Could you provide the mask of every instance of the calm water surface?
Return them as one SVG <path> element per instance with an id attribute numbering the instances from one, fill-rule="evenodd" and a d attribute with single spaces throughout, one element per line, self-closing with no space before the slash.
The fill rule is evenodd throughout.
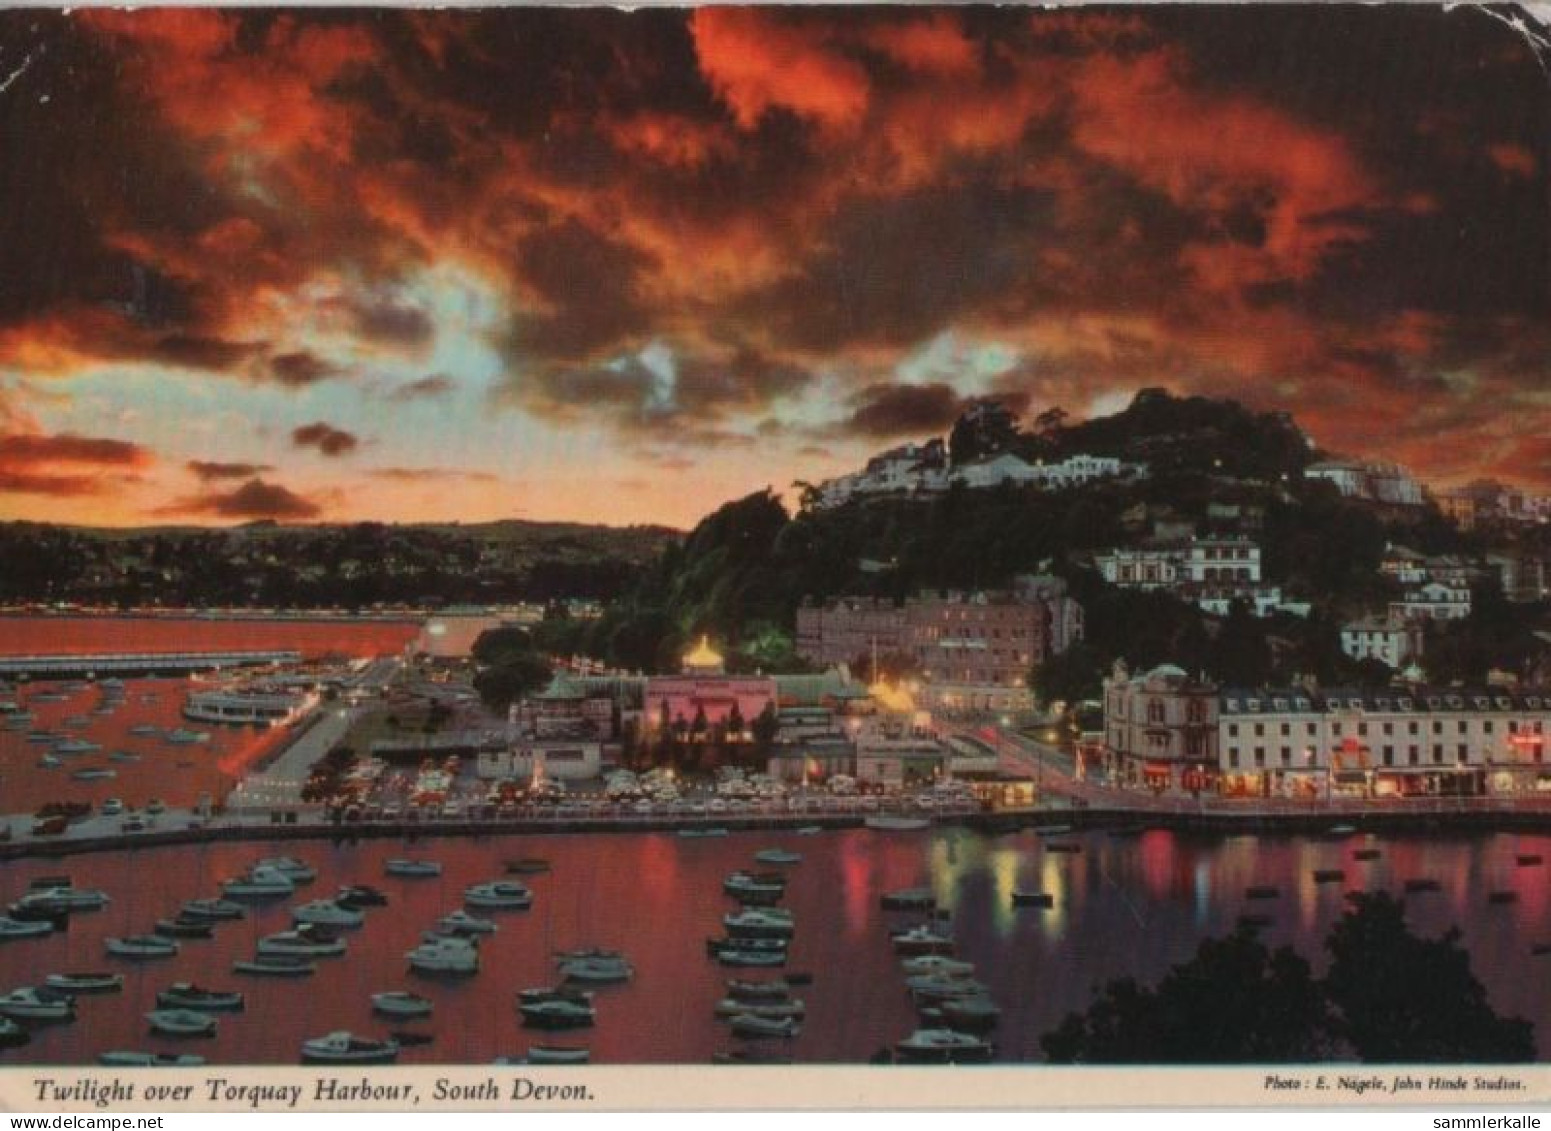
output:
<path id="1" fill-rule="evenodd" d="M 1342 908 L 1345 889 L 1399 889 L 1406 878 L 1433 877 L 1443 890 L 1407 900 L 1412 925 L 1430 935 L 1458 923 L 1495 1007 L 1536 1021 L 1544 1057 L 1551 1060 L 1551 958 L 1531 958 L 1532 944 L 1551 940 L 1546 867 L 1517 867 L 1516 853 L 1551 855 L 1551 837 L 1500 834 L 1442 839 L 1187 838 L 1161 829 L 1130 837 L 1083 834 L 1080 855 L 1048 853 L 1032 833 L 990 837 L 958 829 L 901 834 L 858 829 L 811 836 L 757 833 L 702 840 L 638 833 L 369 842 L 178 847 L 0 865 L 0 894 L 13 899 L 38 875 L 67 871 L 78 885 L 104 887 L 114 898 L 107 910 L 74 916 L 67 934 L 0 945 L 1 988 L 38 983 L 48 972 L 112 968 L 128 975 L 125 993 L 81 998 L 76 1023 L 37 1029 L 32 1045 L 3 1054 L 5 1061 L 83 1064 L 109 1048 L 196 1051 L 217 1063 L 296 1062 L 301 1040 L 340 1028 L 375 1034 L 396 1026 L 435 1033 L 433 1044 L 404 1051 L 402 1062 L 486 1062 L 549 1039 L 588 1044 L 598 1062 L 700 1063 L 739 1044 L 711 1014 L 729 976 L 766 977 L 722 968 L 704 955 L 704 941 L 734 904 L 721 893 L 722 878 L 766 846 L 801 851 L 784 900 L 798 922 L 788 969 L 812 973 L 806 1025 L 798 1039 L 763 1046 L 805 1062 L 862 1062 L 916 1027 L 887 928 L 912 917 L 878 909 L 884 891 L 926 884 L 951 911 L 959 956 L 973 961 L 1005 1013 L 995 1038 L 1002 1061 L 1040 1061 L 1038 1039 L 1106 979 L 1130 974 L 1151 981 L 1192 954 L 1202 936 L 1227 932 L 1246 910 L 1273 915 L 1268 941 L 1293 943 L 1322 969 L 1321 943 Z M 284 851 L 315 864 L 321 875 L 290 901 L 257 906 L 246 921 L 219 925 L 212 941 L 186 940 L 175 959 L 137 963 L 104 957 L 105 935 L 144 932 L 187 897 L 217 894 L 219 882 L 264 855 Z M 476 912 L 499 919 L 501 930 L 482 945 L 482 970 L 461 983 L 410 975 L 403 955 L 438 916 L 459 906 L 465 885 L 500 876 L 504 859 L 540 855 L 553 863 L 551 873 L 525 878 L 537 895 L 530 912 Z M 259 936 L 288 927 L 287 905 L 331 895 L 339 883 L 370 883 L 388 892 L 391 906 L 371 910 L 344 958 L 322 959 L 312 979 L 254 979 L 232 974 L 231 961 L 251 955 Z M 512 1001 L 517 990 L 554 981 L 553 951 L 586 945 L 622 949 L 637 968 L 631 984 L 599 989 L 597 1027 L 553 1037 L 521 1027 Z M 200 1042 L 151 1037 L 143 1019 L 158 989 L 178 980 L 247 991 L 247 1012 L 221 1016 L 219 1036 Z M 372 1017 L 371 993 L 409 987 L 436 1001 L 432 1019 L 407 1023 Z M 383 860 L 405 854 L 432 857 L 445 865 L 439 880 L 385 878 Z M 1052 910 L 1013 910 L 1009 895 L 1015 887 L 1041 888 L 1057 895 Z M 1314 869 L 1344 868 L 1346 884 L 1314 884 Z M 1279 899 L 1246 903 L 1249 885 L 1276 885 Z M 1488 904 L 1488 894 L 1516 891 L 1516 904 Z M 1380 848 L 1379 860 L 1356 862 L 1357 848 Z"/>

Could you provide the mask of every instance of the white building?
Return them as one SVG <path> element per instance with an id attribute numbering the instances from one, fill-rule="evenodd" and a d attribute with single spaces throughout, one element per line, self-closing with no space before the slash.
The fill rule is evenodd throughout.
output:
<path id="1" fill-rule="evenodd" d="M 597 777 L 601 771 L 601 744 L 593 739 L 542 739 L 524 738 L 494 750 L 482 750 L 477 754 L 476 773 L 482 780 L 503 780 L 530 781 L 541 767 L 541 777 L 558 780 L 582 780 Z"/>
<path id="2" fill-rule="evenodd" d="M 1181 566 L 1181 580 L 1195 584 L 1210 584 L 1231 582 L 1257 584 L 1262 581 L 1261 548 L 1256 542 L 1240 538 L 1207 538 L 1193 540 L 1185 546 Z"/>
<path id="3" fill-rule="evenodd" d="M 1375 659 L 1397 670 L 1406 664 L 1421 657 L 1423 649 L 1423 633 L 1417 623 L 1387 619 L 1368 618 L 1343 625 L 1341 631 L 1341 645 L 1343 653 L 1356 660 Z"/>
<path id="4" fill-rule="evenodd" d="M 1039 483 L 1042 479 L 1041 470 L 1013 453 L 1004 452 L 961 465 L 952 471 L 951 480 L 972 489 L 987 489 L 1009 483 L 1023 485 Z"/>
<path id="5" fill-rule="evenodd" d="M 1333 483 L 1344 497 L 1357 498 L 1398 506 L 1422 506 L 1426 501 L 1426 494 L 1423 487 L 1408 470 L 1394 463 L 1377 461 L 1371 462 L 1332 460 L 1309 465 L 1304 471 L 1305 479 L 1320 479 Z"/>
<path id="6" fill-rule="evenodd" d="M 1450 620 L 1468 617 L 1471 610 L 1471 593 L 1466 585 L 1441 582 L 1430 582 L 1406 592 L 1400 601 L 1390 603 L 1389 614 L 1392 619 L 1411 620 Z"/>
<path id="7" fill-rule="evenodd" d="M 859 495 L 905 495 L 940 492 L 947 489 L 948 481 L 946 448 L 941 439 L 935 439 L 923 444 L 906 444 L 873 457 L 862 471 L 829 480 L 819 485 L 820 503 L 824 506 L 838 506 Z"/>

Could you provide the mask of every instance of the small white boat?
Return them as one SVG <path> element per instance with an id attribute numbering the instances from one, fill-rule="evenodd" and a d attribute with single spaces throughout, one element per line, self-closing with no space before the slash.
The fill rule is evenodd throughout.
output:
<path id="1" fill-rule="evenodd" d="M 949 1027 L 958 1031 L 981 1032 L 994 1028 L 1000 1020 L 1001 1011 L 987 995 L 979 995 L 970 997 L 954 998 L 943 1002 L 939 1007 L 940 1014 Z"/>
<path id="2" fill-rule="evenodd" d="M 39 937 L 53 933 L 54 927 L 53 922 L 48 919 L 26 920 L 18 919 L 7 916 L 0 916 L 0 941 Z"/>
<path id="3" fill-rule="evenodd" d="M 439 937 L 425 942 L 405 954 L 411 969 L 423 973 L 465 975 L 477 972 L 479 965 L 478 949 L 471 941 L 454 937 Z"/>
<path id="4" fill-rule="evenodd" d="M 738 871 L 725 878 L 723 886 L 724 893 L 745 903 L 769 904 L 777 901 L 784 895 L 786 881 L 784 876 L 774 873 L 753 873 Z"/>
<path id="5" fill-rule="evenodd" d="M 117 1067 L 165 1067 L 184 1068 L 199 1067 L 206 1064 L 206 1058 L 191 1054 L 168 1054 L 143 1051 L 121 1050 L 105 1052 L 98 1055 L 98 1065 Z"/>
<path id="6" fill-rule="evenodd" d="M 768 848 L 756 852 L 755 861 L 765 864 L 778 865 L 793 865 L 801 862 L 802 856 L 798 853 L 778 848 Z"/>
<path id="7" fill-rule="evenodd" d="M 342 956 L 347 949 L 343 939 L 307 926 L 302 926 L 294 930 L 281 932 L 261 938 L 257 946 L 257 954 L 261 957 L 294 957 L 309 958 Z"/>
<path id="8" fill-rule="evenodd" d="M 344 928 L 359 928 L 364 922 L 364 914 L 358 910 L 342 906 L 331 900 L 318 900 L 292 908 L 293 921 L 299 924 Z"/>
<path id="9" fill-rule="evenodd" d="M 52 754 L 45 754 L 37 761 L 36 765 L 38 768 L 49 769 L 60 768 L 63 764 L 62 760 Z"/>
<path id="10" fill-rule="evenodd" d="M 350 885 L 340 888 L 333 899 L 336 904 L 353 909 L 387 906 L 388 900 L 385 894 L 372 887 L 365 885 Z"/>
<path id="11" fill-rule="evenodd" d="M 490 934 L 498 931 L 498 924 L 493 920 L 475 916 L 462 909 L 459 909 L 441 917 L 438 921 L 438 931 L 454 934 Z"/>
<path id="12" fill-rule="evenodd" d="M 729 836 L 729 830 L 722 827 L 701 828 L 696 826 L 678 829 L 677 834 L 680 838 L 690 839 L 703 838 L 717 838 Z"/>
<path id="13" fill-rule="evenodd" d="M 989 991 L 985 985 L 965 976 L 955 976 L 935 973 L 912 976 L 906 979 L 906 987 L 917 1001 L 941 1001 L 956 998 L 984 997 Z"/>
<path id="14" fill-rule="evenodd" d="M 132 726 L 129 730 L 129 734 L 139 737 L 146 737 L 161 735 L 161 728 L 155 725 L 143 723 Z"/>
<path id="15" fill-rule="evenodd" d="M 305 977 L 316 973 L 316 964 L 304 958 L 276 956 L 258 956 L 251 960 L 239 960 L 233 963 L 233 972 L 256 976 L 289 977 Z"/>
<path id="16" fill-rule="evenodd" d="M 630 963 L 622 957 L 591 956 L 572 959 L 562 962 L 559 967 L 559 972 L 564 979 L 591 984 L 607 984 L 628 981 L 633 977 L 634 970 Z"/>
<path id="17" fill-rule="evenodd" d="M 221 921 L 243 919 L 246 913 L 243 907 L 239 904 L 228 900 L 216 898 L 202 898 L 185 901 L 180 910 L 180 917 Z"/>
<path id="18" fill-rule="evenodd" d="M 470 886 L 465 890 L 464 901 L 467 906 L 494 909 L 526 909 L 531 906 L 533 898 L 532 893 L 525 885 L 511 881 L 493 881 Z"/>
<path id="19" fill-rule="evenodd" d="M 893 1047 L 896 1055 L 900 1060 L 922 1062 L 985 1062 L 991 1058 L 992 1046 L 982 1038 L 945 1028 L 919 1029 Z"/>
<path id="20" fill-rule="evenodd" d="M 317 876 L 316 868 L 291 856 L 264 857 L 256 863 L 250 871 L 270 870 L 280 873 L 297 885 L 313 882 Z"/>
<path id="21" fill-rule="evenodd" d="M 304 1041 L 301 1047 L 302 1063 L 351 1064 L 384 1064 L 396 1061 L 400 1048 L 399 1042 L 391 1039 L 379 1040 L 356 1036 L 347 1031 L 334 1031 L 325 1036 Z"/>
<path id="22" fill-rule="evenodd" d="M 956 959 L 943 955 L 923 955 L 903 959 L 900 966 L 907 975 L 917 975 L 968 976 L 974 973 L 975 968 L 973 963 Z"/>
<path id="23" fill-rule="evenodd" d="M 210 737 L 208 732 L 197 732 L 181 728 L 166 732 L 164 738 L 167 743 L 175 745 L 191 745 L 206 742 Z"/>
<path id="24" fill-rule="evenodd" d="M 723 922 L 729 936 L 734 938 L 755 939 L 783 939 L 791 937 L 796 929 L 791 912 L 773 908 L 746 908 L 738 912 L 724 915 Z"/>
<path id="25" fill-rule="evenodd" d="M 17 988 L 0 997 L 0 1016 L 21 1020 L 55 1021 L 72 1020 L 75 1014 L 73 995 L 44 987 L 26 987 Z"/>
<path id="26" fill-rule="evenodd" d="M 533 1045 L 528 1048 L 526 1060 L 528 1064 L 543 1065 L 571 1065 L 590 1063 L 590 1050 L 585 1047 L 578 1047 L 547 1045 Z"/>
<path id="27" fill-rule="evenodd" d="M 799 827 L 795 830 L 797 835 L 804 836 L 811 836 L 820 834 L 823 830 L 821 826 L 811 825 Z"/>
<path id="28" fill-rule="evenodd" d="M 72 780 L 83 781 L 108 780 L 116 778 L 116 770 L 104 768 L 87 768 L 75 771 L 71 775 Z"/>
<path id="29" fill-rule="evenodd" d="M 254 869 L 245 875 L 224 881 L 221 886 L 225 896 L 234 899 L 252 899 L 281 898 L 294 893 L 295 885 L 291 877 L 272 869 Z"/>
<path id="30" fill-rule="evenodd" d="M 225 1012 L 242 1011 L 245 1007 L 245 995 L 238 991 L 209 990 L 187 982 L 179 982 L 158 993 L 156 1001 L 159 1007 L 170 1010 L 189 1010 L 205 1012 Z"/>
<path id="31" fill-rule="evenodd" d="M 172 957 L 179 953 L 179 945 L 174 939 L 153 935 L 110 937 L 104 940 L 107 954 L 119 957 L 142 959 Z"/>
<path id="32" fill-rule="evenodd" d="M 882 831 L 914 831 L 930 827 L 931 821 L 925 818 L 907 817 L 883 814 L 866 817 L 864 823 L 867 828 Z"/>
<path id="33" fill-rule="evenodd" d="M 373 994 L 371 999 L 374 1012 L 396 1017 L 409 1018 L 430 1016 L 433 1010 L 433 1002 L 429 999 L 408 991 L 390 991 Z"/>
<path id="34" fill-rule="evenodd" d="M 437 861 L 396 858 L 385 861 L 385 874 L 407 878 L 418 878 L 439 876 L 443 868 Z"/>
<path id="35" fill-rule="evenodd" d="M 519 991 L 516 1000 L 518 1005 L 558 999 L 579 1001 L 589 1005 L 593 1001 L 593 992 L 576 989 L 564 985 L 556 986 L 525 988 Z"/>
<path id="36" fill-rule="evenodd" d="M 784 965 L 787 959 L 786 950 L 760 950 L 737 948 L 721 948 L 714 953 L 719 964 L 732 967 L 775 967 Z"/>
<path id="37" fill-rule="evenodd" d="M 784 1000 L 790 996 L 792 986 L 784 977 L 763 981 L 749 981 L 729 978 L 725 983 L 727 991 L 732 998 L 745 1001 L 773 1001 Z"/>
<path id="38" fill-rule="evenodd" d="M 730 1018 L 731 1029 L 737 1034 L 748 1037 L 766 1037 L 790 1039 L 799 1035 L 802 1029 L 795 1019 L 790 1017 L 771 1018 L 758 1016 L 751 1013 L 741 1013 Z"/>
<path id="39" fill-rule="evenodd" d="M 124 975 L 105 972 L 71 972 L 46 975 L 45 987 L 71 994 L 115 992 L 122 990 L 124 982 Z"/>
<path id="40" fill-rule="evenodd" d="M 141 761 L 141 755 L 132 752 L 119 750 L 113 752 L 108 755 L 108 761 L 118 763 L 136 763 Z"/>
<path id="41" fill-rule="evenodd" d="M 954 947 L 954 941 L 951 937 L 938 933 L 929 926 L 923 924 L 892 934 L 892 941 L 896 952 L 905 955 L 940 955 L 951 954 Z"/>
<path id="42" fill-rule="evenodd" d="M 563 998 L 552 998 L 546 1000 L 518 1003 L 518 1010 L 525 1025 L 543 1028 L 568 1028 L 587 1027 L 593 1025 L 595 1018 L 595 1011 L 591 1005 L 583 1001 Z"/>
<path id="43" fill-rule="evenodd" d="M 67 757 L 78 756 L 96 752 L 102 749 L 100 744 L 80 739 L 68 738 L 55 743 L 51 752 L 60 757 Z"/>
<path id="44" fill-rule="evenodd" d="M 805 1014 L 805 1002 L 801 999 L 795 999 L 779 1001 L 753 1002 L 737 998 L 726 998 L 718 1002 L 714 1008 L 715 1015 L 720 1018 L 728 1018 L 742 1015 L 758 1017 L 767 1020 L 778 1020 L 786 1018 L 801 1019 Z"/>
<path id="45" fill-rule="evenodd" d="M 61 908 L 69 912 L 100 910 L 110 902 L 109 896 L 100 889 L 78 888 L 71 886 L 56 886 L 31 890 L 19 899 L 17 905 L 28 908 L 42 906 Z"/>

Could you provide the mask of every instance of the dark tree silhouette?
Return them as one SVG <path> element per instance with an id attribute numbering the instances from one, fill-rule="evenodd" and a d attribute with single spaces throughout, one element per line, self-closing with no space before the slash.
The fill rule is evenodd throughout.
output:
<path id="1" fill-rule="evenodd" d="M 1194 958 L 1172 969 L 1154 990 L 1140 986 L 1133 978 L 1116 981 L 1104 987 L 1086 1013 L 1072 1013 L 1040 1042 L 1050 1060 L 1056 1063 L 1171 1063 L 1176 1064 L 1289 1063 L 1315 1061 L 1326 1058 L 1325 1005 L 1307 962 L 1288 946 L 1271 952 L 1250 928 L 1243 928 L 1225 938 L 1204 940 Z"/>
<path id="2" fill-rule="evenodd" d="M 1322 987 L 1333 1009 L 1332 1029 L 1363 1061 L 1382 1063 L 1507 1063 L 1532 1061 L 1535 1055 L 1533 1025 L 1525 1019 L 1499 1017 L 1492 1009 L 1484 988 L 1471 971 L 1469 954 L 1459 945 L 1460 933 L 1456 927 L 1435 940 L 1416 936 L 1405 923 L 1403 902 L 1381 893 L 1365 897 L 1334 928 L 1326 944 L 1332 960 Z"/>

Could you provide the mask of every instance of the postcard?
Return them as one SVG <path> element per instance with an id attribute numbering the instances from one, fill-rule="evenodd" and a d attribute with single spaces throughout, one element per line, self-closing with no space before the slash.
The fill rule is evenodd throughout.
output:
<path id="1" fill-rule="evenodd" d="M 969 6 L 0 9 L 0 1107 L 75 1112 L 727 1108 L 1454 1107 L 1512 1112 L 1551 1101 L 1551 446 L 1551 110 L 1546 23 L 1519 5 Z"/>

